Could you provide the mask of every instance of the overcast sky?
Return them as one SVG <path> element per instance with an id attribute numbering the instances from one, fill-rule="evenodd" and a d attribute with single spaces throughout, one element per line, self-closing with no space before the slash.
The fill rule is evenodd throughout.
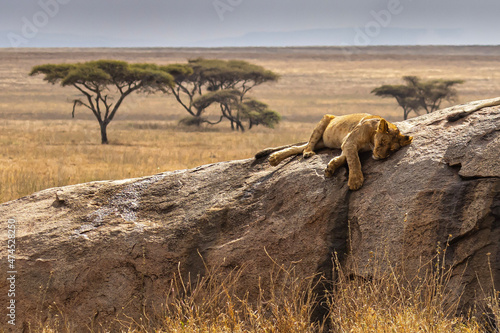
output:
<path id="1" fill-rule="evenodd" d="M 0 47 L 81 46 L 178 46 L 279 45 L 347 45 L 408 44 L 500 44 L 500 1 L 495 0 L 268 0 L 0 0 Z"/>

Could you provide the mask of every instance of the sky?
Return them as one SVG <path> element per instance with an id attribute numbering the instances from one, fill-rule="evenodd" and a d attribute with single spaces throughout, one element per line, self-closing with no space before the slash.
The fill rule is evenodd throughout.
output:
<path id="1" fill-rule="evenodd" d="M 0 47 L 151 47 L 276 46 L 347 45 L 361 46 L 370 45 L 424 45 L 428 44 L 467 45 L 500 45 L 500 1 L 496 0 L 260 0 L 0 0 Z"/>

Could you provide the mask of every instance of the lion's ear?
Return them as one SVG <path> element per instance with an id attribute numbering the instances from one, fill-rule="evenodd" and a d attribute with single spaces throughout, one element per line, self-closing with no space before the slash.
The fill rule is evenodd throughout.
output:
<path id="1" fill-rule="evenodd" d="M 381 118 L 377 129 L 378 132 L 388 132 L 388 125 L 385 119 Z"/>
<path id="2" fill-rule="evenodd" d="M 412 136 L 401 136 L 400 143 L 401 146 L 405 146 L 410 144 L 412 142 L 413 138 Z"/>

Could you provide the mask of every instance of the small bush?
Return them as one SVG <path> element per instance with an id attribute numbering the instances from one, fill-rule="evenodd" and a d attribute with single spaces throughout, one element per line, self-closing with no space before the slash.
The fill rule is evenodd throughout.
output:
<path id="1" fill-rule="evenodd" d="M 185 117 L 179 120 L 179 125 L 190 126 L 195 126 L 199 127 L 200 126 L 204 123 L 208 123 L 206 119 L 202 117 L 198 117 L 188 116 L 189 117 Z"/>

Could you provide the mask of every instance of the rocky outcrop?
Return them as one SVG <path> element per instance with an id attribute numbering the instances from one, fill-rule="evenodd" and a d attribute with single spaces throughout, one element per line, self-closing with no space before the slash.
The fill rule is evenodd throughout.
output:
<path id="1" fill-rule="evenodd" d="M 54 305 L 80 327 L 109 321 L 123 313 L 134 316 L 141 313 L 143 308 L 164 302 L 164 292 L 179 268 L 183 274 L 204 274 L 206 267 L 219 265 L 228 270 L 245 265 L 244 273 L 239 281 L 241 289 L 255 294 L 259 277 L 266 278 L 274 265 L 269 256 L 280 264 L 294 265 L 297 276 L 309 276 L 319 273 L 332 278 L 332 252 L 338 252 L 344 265 L 356 261 L 359 275 L 370 274 L 362 271 L 373 254 L 383 252 L 394 263 L 403 261 L 409 269 L 434 256 L 438 242 L 448 243 L 447 260 L 457 271 L 449 284 L 458 295 L 465 286 L 462 302 L 466 305 L 480 297 L 479 282 L 485 290 L 491 285 L 489 259 L 495 282 L 500 286 L 500 107 L 491 107 L 453 117 L 465 106 L 457 106 L 397 124 L 403 133 L 414 136 L 414 142 L 384 161 L 373 161 L 368 154 L 361 157 L 366 184 L 357 192 L 348 191 L 346 168 L 339 169 L 333 178 L 324 179 L 323 170 L 335 151 L 326 151 L 306 160 L 299 157 L 291 158 L 277 167 L 270 167 L 266 160 L 251 159 L 219 163 L 137 179 L 97 182 L 44 190 L 27 197 L 0 205 L 2 244 L 7 244 L 8 218 L 16 224 L 16 292 L 18 325 L 43 318 L 49 305 Z M 0 304 L 8 304 L 7 292 L 1 292 Z M 9 281 L 2 277 L 0 290 L 7 290 Z M 2 251 L 2 262 L 7 263 L 7 251 Z"/>

